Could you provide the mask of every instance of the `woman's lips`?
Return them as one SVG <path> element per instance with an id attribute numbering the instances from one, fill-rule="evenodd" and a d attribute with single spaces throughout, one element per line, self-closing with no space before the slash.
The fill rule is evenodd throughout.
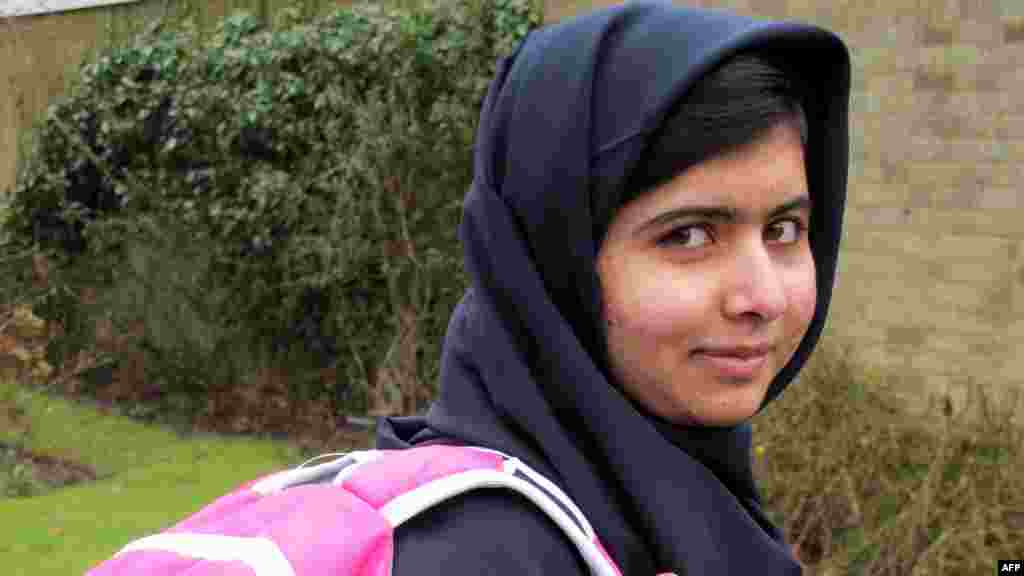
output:
<path id="1" fill-rule="evenodd" d="M 748 351 L 740 353 L 721 351 L 697 350 L 692 355 L 693 359 L 724 377 L 737 380 L 751 380 L 756 377 L 768 358 L 768 350 Z"/>

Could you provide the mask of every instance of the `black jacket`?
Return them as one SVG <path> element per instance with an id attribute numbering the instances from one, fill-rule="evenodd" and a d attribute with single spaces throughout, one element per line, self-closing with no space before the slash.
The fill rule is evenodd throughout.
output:
<path id="1" fill-rule="evenodd" d="M 636 2 L 601 10 L 532 32 L 512 55 L 502 60 L 482 108 L 475 150 L 474 182 L 466 197 L 460 233 L 472 286 L 453 312 L 443 347 L 439 397 L 425 417 L 392 418 L 380 423 L 378 447 L 399 448 L 430 442 L 477 444 L 516 456 L 560 486 L 580 506 L 624 574 L 800 574 L 800 569 L 776 527 L 764 516 L 750 466 L 750 423 L 720 428 L 671 426 L 641 411 L 608 382 L 595 262 L 600 234 L 647 142 L 671 107 L 692 84 L 718 62 L 743 49 L 770 51 L 787 63 L 802 88 L 808 131 L 806 154 L 808 185 L 814 206 L 809 235 L 818 278 L 816 314 L 797 352 L 771 385 L 765 404 L 779 395 L 803 365 L 819 338 L 829 305 L 839 245 L 847 173 L 850 61 L 842 41 L 823 29 L 797 23 L 758 21 L 722 12 L 677 7 L 667 3 Z M 570 544 L 539 512 L 510 494 L 482 492 L 458 499 L 397 530 L 396 574 L 585 574 Z"/>

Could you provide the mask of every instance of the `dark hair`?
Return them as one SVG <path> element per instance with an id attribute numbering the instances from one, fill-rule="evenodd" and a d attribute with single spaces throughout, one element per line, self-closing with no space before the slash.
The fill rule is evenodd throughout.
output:
<path id="1" fill-rule="evenodd" d="M 735 56 L 702 78 L 669 113 L 666 119 L 655 134 L 629 179 L 625 192 L 621 200 L 623 204 L 645 191 L 660 185 L 694 165 L 752 141 L 780 122 L 793 121 L 799 129 L 802 143 L 807 146 L 807 122 L 799 100 L 800 95 L 791 77 L 782 68 L 760 55 L 747 53 Z"/>

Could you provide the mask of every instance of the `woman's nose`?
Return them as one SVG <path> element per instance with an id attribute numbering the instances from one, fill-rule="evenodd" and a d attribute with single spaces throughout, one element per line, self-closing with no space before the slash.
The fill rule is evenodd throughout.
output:
<path id="1" fill-rule="evenodd" d="M 724 282 L 723 311 L 727 318 L 757 318 L 763 323 L 771 322 L 783 314 L 788 303 L 783 280 L 783 267 L 772 255 L 762 241 L 748 243 L 738 247 Z"/>

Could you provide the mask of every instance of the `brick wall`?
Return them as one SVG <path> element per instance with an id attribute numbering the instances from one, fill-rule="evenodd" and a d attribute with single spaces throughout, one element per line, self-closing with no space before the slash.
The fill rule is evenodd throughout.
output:
<path id="1" fill-rule="evenodd" d="M 804 20 L 834 30 L 850 44 L 854 63 L 851 127 L 851 173 L 841 266 L 827 336 L 849 340 L 861 359 L 891 370 L 884 384 L 893 387 L 914 411 L 925 408 L 929 395 L 949 395 L 956 409 L 964 405 L 969 377 L 997 395 L 1010 390 L 1024 391 L 1024 311 L 1024 90 L 1024 0 L 693 0 L 678 3 L 728 9 L 753 16 Z M 554 21 L 584 8 L 616 2 L 547 0 L 549 18 Z"/>

